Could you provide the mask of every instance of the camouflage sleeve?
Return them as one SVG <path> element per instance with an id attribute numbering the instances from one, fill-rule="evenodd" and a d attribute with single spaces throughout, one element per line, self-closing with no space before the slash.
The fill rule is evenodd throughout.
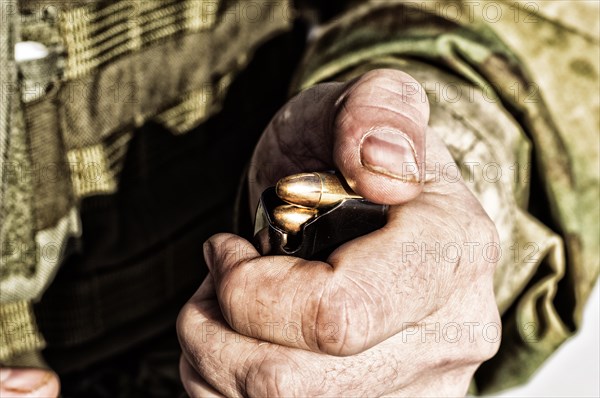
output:
<path id="1" fill-rule="evenodd" d="M 457 162 L 463 177 L 497 226 L 501 237 L 502 254 L 495 278 L 495 289 L 498 305 L 503 317 L 503 339 L 499 353 L 476 372 L 473 391 L 483 395 L 523 383 L 579 326 L 583 306 L 598 275 L 598 153 L 588 145 L 597 142 L 594 126 L 598 126 L 598 39 L 566 34 L 573 31 L 542 15 L 539 7 L 532 9 L 518 3 L 441 1 L 421 3 L 373 1 L 345 10 L 341 6 L 328 22 L 313 28 L 311 43 L 295 79 L 294 92 L 323 81 L 348 79 L 374 68 L 388 67 L 401 69 L 415 76 L 425 87 L 432 109 L 430 128 L 444 138 Z M 578 57 L 568 58 L 552 68 L 547 67 L 548 58 L 565 49 L 574 44 Z M 571 78 L 578 95 L 565 94 L 566 81 Z M 453 178 L 442 169 L 447 165 L 440 165 L 440 178 Z M 551 39 L 572 42 L 553 45 Z M 526 39 L 538 36 L 546 41 Z"/>

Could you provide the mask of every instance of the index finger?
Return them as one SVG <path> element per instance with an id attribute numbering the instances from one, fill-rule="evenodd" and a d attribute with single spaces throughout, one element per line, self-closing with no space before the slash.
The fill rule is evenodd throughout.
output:
<path id="1" fill-rule="evenodd" d="M 400 331 L 406 326 L 420 320 L 431 313 L 435 304 L 432 300 L 407 300 L 398 294 L 396 283 L 400 259 L 397 239 L 390 239 L 390 234 L 383 229 L 351 241 L 353 246 L 343 246 L 329 258 L 331 264 L 284 256 L 271 256 L 261 257 L 250 243 L 235 235 L 225 234 L 214 235 L 205 245 L 205 257 L 215 284 L 215 289 L 224 318 L 232 328 L 242 334 L 290 347 L 343 356 L 359 353 L 377 344 Z M 269 329 L 268 335 L 254 333 Z M 377 256 L 373 255 L 372 247 L 377 247 Z M 290 333 L 298 338 L 288 339 Z"/>

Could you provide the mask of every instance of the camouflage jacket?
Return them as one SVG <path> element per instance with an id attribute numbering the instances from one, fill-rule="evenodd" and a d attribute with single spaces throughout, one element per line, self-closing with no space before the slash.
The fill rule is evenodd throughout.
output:
<path id="1" fill-rule="evenodd" d="M 412 74 L 425 86 L 432 109 L 430 125 L 447 143 L 465 179 L 499 229 L 503 252 L 496 276 L 496 295 L 503 321 L 503 341 L 498 355 L 478 369 L 472 388 L 479 393 L 493 392 L 523 382 L 580 325 L 582 309 L 599 272 L 599 39 L 598 2 L 430 1 L 300 1 L 265 1 L 144 0 L 2 2 L 0 65 L 3 83 L 0 125 L 0 253 L 0 364 L 41 364 L 40 349 L 55 369 L 69 369 L 71 357 L 86 356 L 89 362 L 117 352 L 173 324 L 178 308 L 201 279 L 194 262 L 201 258 L 197 242 L 214 232 L 229 229 L 237 188 L 252 146 L 273 113 L 294 93 L 320 82 L 349 79 L 375 67 L 398 68 Z M 15 61 L 15 52 L 25 42 L 39 42 L 45 49 L 45 57 Z"/>

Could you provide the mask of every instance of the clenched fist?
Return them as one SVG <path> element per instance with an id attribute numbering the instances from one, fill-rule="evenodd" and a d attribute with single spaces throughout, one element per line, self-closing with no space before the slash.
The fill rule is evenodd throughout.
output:
<path id="1" fill-rule="evenodd" d="M 338 169 L 355 191 L 373 202 L 391 205 L 386 227 L 341 245 L 324 263 L 283 256 L 260 256 L 250 243 L 236 235 L 216 234 L 204 244 L 205 259 L 211 273 L 183 309 L 178 317 L 178 333 L 183 352 L 180 367 L 185 388 L 190 396 L 416 396 L 465 395 L 474 370 L 499 349 L 500 323 L 492 286 L 493 271 L 498 258 L 497 231 L 479 203 L 463 183 L 426 172 L 435 164 L 454 162 L 442 141 L 426 129 L 430 111 L 418 84 L 409 76 L 399 71 L 376 70 L 345 84 L 332 83 L 316 86 L 293 99 L 275 116 L 257 145 L 249 174 L 251 206 L 255 206 L 261 191 L 282 177 L 299 172 Z"/>

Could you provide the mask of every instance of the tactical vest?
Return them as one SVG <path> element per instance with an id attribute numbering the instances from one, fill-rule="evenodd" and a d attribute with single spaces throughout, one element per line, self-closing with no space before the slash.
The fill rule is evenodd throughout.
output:
<path id="1" fill-rule="evenodd" d="M 112 354 L 172 325 L 174 314 L 206 274 L 201 252 L 202 242 L 214 232 L 231 230 L 233 204 L 243 169 L 261 129 L 286 96 L 291 73 L 290 60 L 300 52 L 302 44 L 292 46 L 288 54 L 278 54 L 279 63 L 248 68 L 255 52 L 267 41 L 291 30 L 293 13 L 287 2 L 185 1 L 122 1 L 112 2 L 19 2 L 3 9 L 4 70 L 12 80 L 4 88 L 11 101 L 3 102 L 2 137 L 3 170 L 2 259 L 2 310 L 7 332 L 0 359 L 42 347 L 44 338 L 49 347 L 45 355 L 57 372 L 79 367 Z M 32 42 L 45 46 L 47 55 L 39 59 L 14 62 L 13 46 Z M 270 73 L 275 83 L 267 88 L 256 84 L 265 73 Z M 207 123 L 211 116 L 222 110 L 229 97 L 228 111 Z M 37 302 L 33 311 L 28 306 L 31 299 Z M 34 314 L 43 337 L 37 333 Z M 17 330 L 27 331 L 23 340 Z"/>

